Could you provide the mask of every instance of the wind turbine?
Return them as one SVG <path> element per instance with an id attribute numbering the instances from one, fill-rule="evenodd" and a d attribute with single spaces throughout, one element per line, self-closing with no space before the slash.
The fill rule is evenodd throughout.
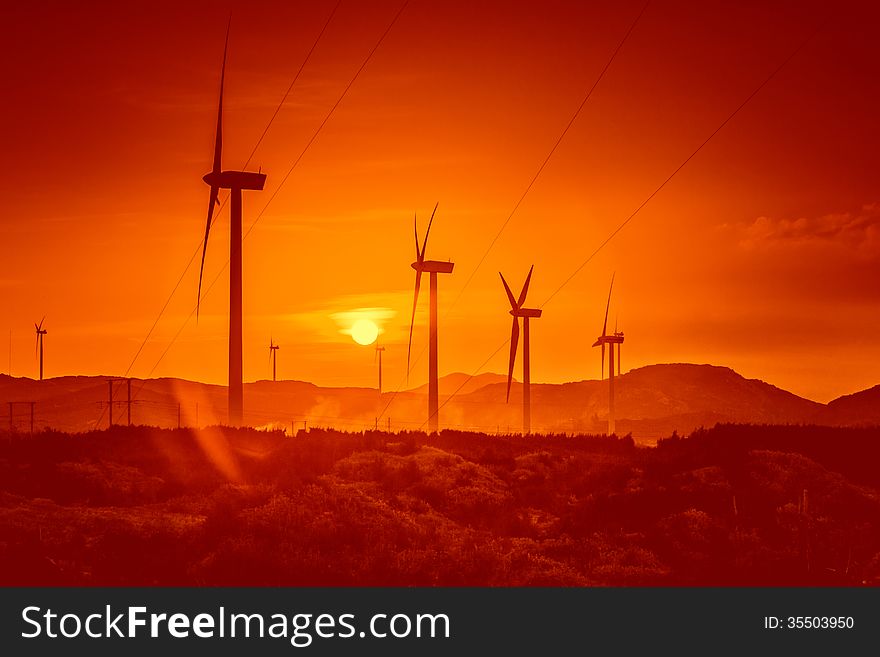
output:
<path id="1" fill-rule="evenodd" d="M 380 345 L 377 339 L 374 355 L 374 364 L 378 357 L 378 390 L 380 396 L 382 393 L 382 357 L 385 347 Z"/>
<path id="2" fill-rule="evenodd" d="M 614 388 L 615 366 L 615 345 L 617 346 L 618 358 L 618 369 L 617 374 L 620 375 L 619 362 L 620 346 L 624 341 L 624 333 L 616 331 L 616 326 L 613 334 L 607 336 L 607 323 L 614 278 L 612 274 L 611 284 L 607 301 L 605 317 L 601 334 L 592 346 L 601 346 L 602 351 L 601 356 L 601 375 L 604 380 L 605 344 L 610 345 L 609 350 L 609 404 L 608 427 L 608 435 L 615 434 L 615 407 Z"/>
<path id="3" fill-rule="evenodd" d="M 39 380 L 43 381 L 43 365 L 44 361 L 43 356 L 43 336 L 47 334 L 47 330 L 42 328 L 45 317 L 45 315 L 39 324 L 34 324 L 36 332 L 36 342 L 35 351 L 38 351 L 39 355 Z"/>
<path id="4" fill-rule="evenodd" d="M 506 293 L 511 305 L 510 313 L 513 317 L 512 330 L 510 342 L 510 351 L 506 401 L 509 401 L 510 392 L 519 336 L 519 319 L 523 318 L 523 435 L 531 434 L 530 415 L 530 339 L 529 322 L 530 318 L 540 318 L 542 313 L 542 309 L 531 309 L 523 307 L 526 297 L 533 269 L 532 264 L 519 296 L 515 298 L 503 275 L 499 272 Z"/>
<path id="5" fill-rule="evenodd" d="M 212 170 L 202 178 L 210 187 L 209 202 L 200 271 L 197 310 L 197 317 L 200 302 L 205 256 L 209 234 L 220 189 L 230 189 L 230 274 L 228 390 L 228 419 L 231 426 L 242 424 L 243 404 L 242 360 L 242 190 L 263 190 L 266 174 L 243 171 L 225 171 L 221 169 L 223 93 L 228 45 L 229 28 L 227 30 L 222 66 L 213 165 Z"/>
<path id="6" fill-rule="evenodd" d="M 273 382 L 277 381 L 276 380 L 276 366 L 278 345 L 275 345 L 273 339 L 270 337 L 269 353 L 272 364 Z"/>
<path id="7" fill-rule="evenodd" d="M 620 376 L 621 372 L 621 365 L 622 361 L 621 356 L 621 345 L 620 341 L 617 345 L 617 353 L 616 360 L 617 372 L 617 376 Z M 614 336 L 618 336 L 623 337 L 623 332 L 618 332 L 618 321 L 619 317 L 617 315 L 615 318 Z"/>
<path id="8" fill-rule="evenodd" d="M 407 377 L 410 370 L 411 347 L 414 321 L 422 274 L 426 272 L 430 274 L 430 301 L 429 324 L 430 337 L 429 346 L 428 413 L 429 432 L 437 434 L 439 427 L 439 409 L 438 348 L 437 326 L 438 322 L 437 301 L 437 275 L 441 273 L 452 273 L 455 263 L 429 260 L 425 259 L 427 242 L 434 216 L 438 207 L 439 201 L 432 212 L 421 249 L 419 243 L 417 225 L 417 218 L 414 217 L 414 228 L 416 252 L 416 261 L 411 264 L 416 273 L 413 305 L 407 357 Z"/>

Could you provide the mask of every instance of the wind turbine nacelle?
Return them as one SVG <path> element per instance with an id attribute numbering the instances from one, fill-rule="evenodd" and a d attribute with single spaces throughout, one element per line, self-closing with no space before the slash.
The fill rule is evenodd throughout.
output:
<path id="1" fill-rule="evenodd" d="M 410 264 L 412 268 L 417 271 L 432 273 L 452 273 L 455 264 L 451 262 L 435 261 L 417 261 Z"/>
<path id="2" fill-rule="evenodd" d="M 515 317 L 522 317 L 537 318 L 541 317 L 542 313 L 542 309 L 535 309 L 522 308 L 518 309 L 513 309 L 508 312 Z"/>
<path id="3" fill-rule="evenodd" d="M 266 174 L 242 171 L 222 171 L 218 173 L 211 172 L 202 177 L 204 182 L 213 187 L 224 189 L 257 190 L 263 190 L 266 179 Z"/>

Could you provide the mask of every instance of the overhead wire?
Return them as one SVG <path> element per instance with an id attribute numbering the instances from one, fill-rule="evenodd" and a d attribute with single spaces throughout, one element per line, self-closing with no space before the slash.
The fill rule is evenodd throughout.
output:
<path id="1" fill-rule="evenodd" d="M 246 161 L 242 168 L 247 168 L 293 89 L 301 74 L 310 59 L 342 1 L 338 0 L 335 4 L 285 92 L 262 132 Z M 165 312 L 202 247 L 202 240 L 199 240 L 194 251 L 168 297 L 163 305 L 125 372 L 123 376 L 128 376 L 152 334 Z M 211 220 L 211 228 L 230 197 L 227 193 Z"/>
<path id="2" fill-rule="evenodd" d="M 638 215 L 641 211 L 730 121 L 811 41 L 822 26 L 821 24 L 789 54 L 724 120 L 716 129 L 697 146 L 691 154 L 674 169 L 642 203 L 615 228 L 612 232 L 550 295 L 539 307 L 544 307 L 609 243 Z M 395 16 L 391 23 L 356 73 L 308 143 L 282 180 L 280 184 L 251 225 L 244 237 L 249 234 L 295 168 L 348 91 L 408 3 L 407 0 Z M 489 252 L 544 167 L 549 160 L 548 156 L 525 192 L 501 227 L 472 274 L 467 281 L 456 299 L 457 300 Z M 443 408 L 493 357 L 510 342 L 506 339 L 483 363 L 478 370 L 469 376 L 439 407 Z M 180 329 L 163 354 L 162 358 L 179 335 Z M 218 278 L 218 274 L 203 296 L 206 296 Z M 393 401 L 393 397 L 379 416 L 380 419 Z M 561 137 L 551 150 L 550 157 L 561 141 Z M 181 328 L 186 324 L 194 313 L 195 308 Z M 563 132 L 563 136 L 573 122 L 573 119 Z M 643 14 L 648 2 L 638 16 Z M 428 424 L 426 419 L 421 426 Z M 620 49 L 621 42 L 614 54 Z M 627 33 L 627 38 L 634 24 Z M 607 64 L 602 74 L 608 68 Z"/>
<path id="3" fill-rule="evenodd" d="M 456 296 L 448 308 L 447 313 L 456 304 L 463 294 L 484 262 L 486 258 L 532 188 L 572 126 L 600 83 L 646 11 L 651 0 L 647 0 L 618 43 L 598 75 L 546 156 L 524 190 L 515 203 L 513 208 L 504 220 Z"/>
<path id="4" fill-rule="evenodd" d="M 826 25 L 823 21 L 806 36 L 778 66 L 774 68 L 752 92 L 697 146 L 647 197 L 631 214 L 627 216 L 595 250 L 581 263 L 574 270 L 550 295 L 539 307 L 543 308 L 567 285 L 571 282 L 584 267 L 628 225 L 633 218 L 725 127 L 736 115 L 804 49 Z M 476 376 L 501 349 L 509 343 L 509 338 L 498 347 L 474 373 L 469 375 L 461 384 L 438 408 L 438 412 L 453 398 L 457 395 L 472 378 Z M 420 425 L 421 429 L 430 421 L 429 417 Z"/>
<path id="5" fill-rule="evenodd" d="M 290 177 L 304 156 L 333 115 L 378 49 L 381 45 L 408 5 L 410 0 L 405 0 L 393 18 L 347 84 L 339 97 L 321 122 L 263 207 L 242 237 L 242 242 L 248 237 L 257 223 L 262 217 L 283 186 Z M 156 362 L 147 377 L 149 378 L 167 354 L 186 326 L 195 314 L 198 304 L 196 304 Z M 206 297 L 229 264 L 228 258 L 224 265 L 201 296 L 199 301 Z M 100 423 L 103 413 L 97 422 Z"/>
<path id="6" fill-rule="evenodd" d="M 252 160 L 271 127 L 287 100 L 326 31 L 342 1 L 338 0 L 324 22 L 319 32 L 301 63 L 288 87 L 267 123 L 246 161 L 242 167 L 246 169 Z M 202 248 L 202 240 L 199 240 L 193 252 L 179 277 L 125 371 L 124 377 L 128 376 L 160 321 L 189 270 Z M 220 204 L 211 221 L 212 227 L 228 201 L 229 195 L 227 194 Z M 103 412 L 95 425 L 100 423 L 103 418 Z"/>
<path id="7" fill-rule="evenodd" d="M 650 4 L 651 0 L 646 0 L 642 7 L 612 51 L 604 65 L 563 129 L 509 213 L 500 226 L 476 265 L 451 303 L 444 311 L 445 317 L 460 299 L 505 229 L 531 190 L 574 123 L 613 63 L 619 53 L 642 18 Z M 395 390 L 394 395 L 398 393 L 408 378 L 410 372 L 424 354 L 427 349 L 424 345 L 413 361 L 404 378 Z M 394 399 L 393 395 L 380 416 L 385 414 Z"/>

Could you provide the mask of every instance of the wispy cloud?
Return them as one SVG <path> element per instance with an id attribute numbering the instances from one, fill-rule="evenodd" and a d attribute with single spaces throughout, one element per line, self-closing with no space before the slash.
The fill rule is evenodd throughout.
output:
<path id="1" fill-rule="evenodd" d="M 880 256 L 880 204 L 874 203 L 862 207 L 859 211 L 828 214 L 817 217 L 781 218 L 761 216 L 744 228 L 740 246 L 750 249 L 817 244 L 831 244 L 855 251 L 860 255 L 873 258 Z"/>
<path id="2" fill-rule="evenodd" d="M 408 327 L 409 315 L 406 316 L 406 327 L 401 320 L 404 310 L 412 301 L 412 292 L 396 291 L 388 291 L 374 294 L 345 295 L 333 298 L 312 308 L 295 313 L 285 315 L 280 319 L 291 326 L 296 326 L 301 335 L 307 335 L 314 343 L 339 342 L 341 338 L 348 338 L 352 325 L 359 319 L 367 319 L 376 324 L 380 333 L 393 341 L 401 339 L 402 331 Z"/>
<path id="3" fill-rule="evenodd" d="M 363 307 L 334 313 L 329 316 L 335 321 L 339 327 L 339 333 L 345 335 L 351 335 L 351 329 L 355 322 L 362 319 L 372 321 L 379 329 L 380 334 L 384 332 L 383 326 L 387 321 L 392 319 L 397 315 L 397 311 L 390 308 L 382 307 Z"/>

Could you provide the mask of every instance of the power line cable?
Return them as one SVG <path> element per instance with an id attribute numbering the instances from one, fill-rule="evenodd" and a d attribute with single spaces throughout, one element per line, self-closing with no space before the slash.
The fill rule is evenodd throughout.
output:
<path id="1" fill-rule="evenodd" d="M 374 46 L 369 52 L 344 89 L 342 93 L 317 128 L 289 169 L 264 206 L 243 236 L 242 241 L 246 239 L 293 172 L 348 93 L 351 88 L 383 42 L 409 3 L 409 0 L 405 0 Z M 147 377 L 151 376 L 196 312 L 197 304 L 186 318 L 153 367 Z M 224 265 L 201 296 L 200 300 L 205 298 L 229 264 L 228 258 Z M 139 387 L 138 394 L 144 386 Z"/>
<path id="2" fill-rule="evenodd" d="M 246 169 L 282 108 L 305 67 L 310 60 L 342 0 L 337 0 L 336 4 L 331 11 L 320 31 L 298 69 L 294 77 L 268 122 L 243 167 Z M 202 244 L 200 240 L 171 292 L 160 310 L 148 332 L 135 354 L 123 376 L 127 377 L 166 310 L 200 251 Z M 212 227 L 229 198 L 228 193 L 220 205 L 212 220 Z"/>
<path id="3" fill-rule="evenodd" d="M 321 131 L 332 116 L 358 78 L 395 24 L 400 16 L 408 5 L 410 0 L 405 0 L 396 14 L 346 86 L 342 93 L 323 120 L 273 192 L 246 232 L 242 240 L 246 239 L 263 215 L 289 178 Z M 230 262 L 227 260 L 227 267 Z"/>
<path id="4" fill-rule="evenodd" d="M 455 298 L 447 308 L 447 313 L 459 300 L 514 215 L 530 191 L 585 106 L 635 28 L 650 4 L 650 0 L 647 0 L 611 54 L 604 66 L 561 133 L 520 196 L 509 214 L 503 222 Z"/>
<path id="5" fill-rule="evenodd" d="M 647 0 L 614 49 L 598 75 L 546 156 L 522 193 L 517 200 L 513 208 L 502 223 L 478 262 L 449 306 L 444 311 L 444 318 L 460 299 L 492 249 L 545 168 L 561 143 L 600 83 L 646 11 L 651 0 Z M 381 418 L 393 402 L 396 395 L 405 383 L 411 370 L 419 361 L 424 354 L 427 347 L 423 346 L 412 363 L 406 376 L 398 386 L 382 413 Z"/>
<path id="6" fill-rule="evenodd" d="M 724 127 L 797 55 L 815 36 L 823 26 L 819 26 L 804 40 L 759 84 L 757 88 L 748 95 L 708 137 L 674 170 L 669 175 L 619 226 L 578 266 L 540 306 L 542 308 L 552 299 L 628 224 Z"/>
<path id="7" fill-rule="evenodd" d="M 295 85 L 312 56 L 334 16 L 342 0 L 337 1 L 324 23 L 279 103 L 266 125 L 245 163 L 243 168 L 247 168 L 292 91 Z M 183 270 L 130 363 L 124 373 L 124 377 L 128 376 L 164 314 L 186 275 L 202 248 L 202 244 L 200 240 Z M 221 213 L 229 198 L 228 194 L 220 205 L 212 220 L 212 226 L 216 219 Z M 96 424 L 100 424 L 104 414 L 102 413 Z"/>
<path id="8" fill-rule="evenodd" d="M 809 34 L 722 122 L 710 135 L 699 144 L 696 148 L 618 227 L 568 276 L 540 306 L 542 308 L 546 305 L 619 233 L 726 125 L 808 44 L 826 24 L 820 23 L 818 27 Z M 438 408 L 438 412 L 500 351 L 509 342 L 509 338 L 498 347 L 474 373 L 468 376 L 465 380 Z M 423 427 L 429 422 L 430 418 L 419 427 Z"/>

